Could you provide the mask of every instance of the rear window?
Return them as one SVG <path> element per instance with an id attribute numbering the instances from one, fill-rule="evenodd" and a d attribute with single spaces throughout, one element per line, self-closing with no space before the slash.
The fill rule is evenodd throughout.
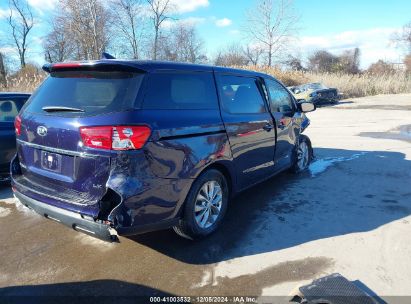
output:
<path id="1" fill-rule="evenodd" d="M 149 83 L 147 93 L 144 100 L 143 108 L 148 109 L 218 109 L 218 104 L 216 90 L 215 88 L 213 74 L 206 72 L 159 72 L 150 75 Z"/>
<path id="2" fill-rule="evenodd" d="M 65 71 L 51 74 L 32 97 L 25 110 L 34 113 L 47 113 L 41 109 L 44 107 L 65 107 L 81 109 L 83 111 L 80 115 L 91 115 L 128 110 L 135 107 L 136 100 L 144 75 L 140 74 L 124 72 L 79 71 Z M 48 114 L 55 114 L 60 115 L 64 112 L 55 111 Z M 79 111 L 75 113 L 79 116 Z"/>

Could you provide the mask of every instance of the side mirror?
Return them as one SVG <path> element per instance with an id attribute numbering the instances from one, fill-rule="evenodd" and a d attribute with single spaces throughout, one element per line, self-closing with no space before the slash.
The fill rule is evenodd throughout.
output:
<path id="1" fill-rule="evenodd" d="M 309 102 L 302 102 L 298 104 L 299 110 L 304 113 L 315 111 L 316 107 L 313 103 Z"/>

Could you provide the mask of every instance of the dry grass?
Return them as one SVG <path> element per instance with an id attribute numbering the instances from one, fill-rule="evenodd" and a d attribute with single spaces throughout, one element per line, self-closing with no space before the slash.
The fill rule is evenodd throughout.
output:
<path id="1" fill-rule="evenodd" d="M 380 75 L 370 74 L 353 75 L 343 74 L 319 73 L 290 71 L 284 71 L 274 68 L 258 66 L 244 66 L 239 68 L 257 71 L 272 75 L 283 82 L 287 86 L 297 85 L 309 82 L 321 82 L 328 86 L 337 88 L 343 93 L 345 97 L 360 97 L 381 94 L 388 94 L 411 93 L 411 76 L 400 72 L 393 74 L 384 74 Z M 7 87 L 0 87 L 0 91 L 9 91 L 32 92 L 39 86 L 46 76 L 46 73 L 32 66 L 29 66 L 24 69 L 7 78 Z"/>
<path id="2" fill-rule="evenodd" d="M 7 86 L 0 86 L 0 91 L 17 92 L 26 92 L 31 93 L 40 85 L 47 75 L 47 74 L 40 69 L 36 67 L 28 65 L 24 68 L 15 73 L 6 77 Z"/>
<path id="3" fill-rule="evenodd" d="M 356 75 L 345 74 L 327 73 L 302 72 L 292 71 L 284 71 L 274 68 L 254 66 L 255 67 L 241 67 L 241 68 L 259 71 L 273 76 L 280 80 L 287 86 L 292 86 L 310 82 L 320 82 L 329 87 L 333 87 L 338 88 L 340 92 L 344 93 L 344 97 L 361 97 L 382 94 L 388 94 L 411 93 L 411 75 L 404 72 L 381 74 L 373 74 L 367 73 Z"/>

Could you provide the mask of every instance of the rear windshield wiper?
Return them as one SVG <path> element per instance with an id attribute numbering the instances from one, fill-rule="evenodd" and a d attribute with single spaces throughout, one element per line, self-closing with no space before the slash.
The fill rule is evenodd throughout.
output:
<path id="1" fill-rule="evenodd" d="M 43 111 L 50 112 L 84 112 L 84 110 L 82 109 L 70 107 L 58 106 L 46 106 L 42 108 Z"/>

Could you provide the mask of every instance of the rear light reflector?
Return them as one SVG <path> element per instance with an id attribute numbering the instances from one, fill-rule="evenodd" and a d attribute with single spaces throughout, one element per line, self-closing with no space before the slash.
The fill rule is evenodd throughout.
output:
<path id="1" fill-rule="evenodd" d="M 72 63 L 68 62 L 69 63 L 57 63 L 52 65 L 52 69 L 64 69 L 77 68 L 81 66 L 81 63 L 75 63 L 77 62 Z"/>
<path id="2" fill-rule="evenodd" d="M 150 127 L 145 126 L 101 126 L 97 127 L 80 127 L 80 134 L 84 145 L 88 147 L 109 150 L 133 150 L 142 148 L 147 141 L 151 133 Z"/>
<path id="3" fill-rule="evenodd" d="M 21 118 L 18 114 L 18 116 L 16 116 L 14 124 L 15 128 L 15 132 L 17 136 L 20 136 L 21 132 Z"/>

